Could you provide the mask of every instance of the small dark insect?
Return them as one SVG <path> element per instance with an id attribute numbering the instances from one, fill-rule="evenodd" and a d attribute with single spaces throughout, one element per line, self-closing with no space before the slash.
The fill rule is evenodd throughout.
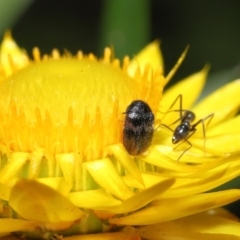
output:
<path id="1" fill-rule="evenodd" d="M 196 123 L 192 124 L 196 117 L 193 111 L 187 110 L 182 109 L 182 95 L 180 94 L 174 101 L 170 107 L 169 110 L 172 108 L 179 98 L 180 104 L 180 109 L 178 110 L 172 110 L 172 111 L 179 112 L 180 116 L 176 121 L 171 124 L 171 125 L 179 122 L 181 123 L 175 128 L 175 130 L 171 129 L 169 126 L 163 125 L 166 127 L 172 131 L 173 131 L 172 142 L 174 144 L 176 144 L 180 142 L 187 142 L 189 145 L 189 147 L 183 151 L 183 152 L 179 157 L 177 160 L 178 162 L 182 155 L 192 147 L 192 144 L 187 140 L 196 132 L 197 128 L 196 128 L 201 122 L 202 124 L 203 133 L 204 139 L 204 147 L 205 149 L 206 133 L 205 135 L 206 130 L 204 122 L 208 119 L 207 125 L 209 124 L 212 119 L 214 115 L 214 113 L 211 114 L 206 117 L 199 120 Z M 179 145 L 174 148 L 176 149 Z M 170 112 L 172 112 L 171 111 L 167 111 Z"/>
<path id="2" fill-rule="evenodd" d="M 153 125 L 154 123 L 154 115 L 151 109 L 147 103 L 141 100 L 135 100 L 128 106 L 125 113 L 126 115 L 124 124 L 123 135 L 123 144 L 130 155 L 138 155 L 146 151 L 151 143 L 153 135 L 154 129 Z"/>

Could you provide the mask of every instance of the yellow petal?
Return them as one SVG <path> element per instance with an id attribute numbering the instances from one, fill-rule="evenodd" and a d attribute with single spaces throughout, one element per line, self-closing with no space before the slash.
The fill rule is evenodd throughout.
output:
<path id="1" fill-rule="evenodd" d="M 240 233 L 239 229 L 240 227 L 240 223 L 222 218 L 214 216 L 208 216 L 204 213 L 200 213 L 187 217 L 167 222 L 146 226 L 139 227 L 138 230 L 141 237 L 145 239 L 184 239 L 194 240 L 198 239 L 200 240 L 204 239 L 215 240 L 223 240 L 227 239 L 231 240 L 240 239 L 239 237 L 237 237 Z"/>
<path id="2" fill-rule="evenodd" d="M 179 219 L 176 221 L 180 228 L 183 225 L 188 225 L 188 227 L 191 223 L 191 229 L 194 231 L 205 233 L 220 234 L 227 234 L 231 235 L 238 236 L 240 237 L 240 230 L 239 232 L 240 227 L 240 223 L 238 222 L 229 220 L 221 217 L 213 216 L 206 215 L 205 213 L 202 213 L 194 215 L 181 219 Z"/>
<path id="3" fill-rule="evenodd" d="M 169 82 L 176 72 L 177 70 L 178 69 L 185 58 L 189 48 L 189 46 L 187 46 L 183 53 L 181 55 L 177 62 L 171 70 L 167 75 L 165 79 L 164 86 Z"/>
<path id="4" fill-rule="evenodd" d="M 11 33 L 9 31 L 5 33 L 3 41 L 1 45 L 0 52 L 0 61 L 5 71 L 6 76 L 8 76 L 12 74 L 14 70 L 17 70 L 27 65 L 29 61 L 27 56 L 26 52 L 20 49 L 12 38 L 11 35 Z"/>
<path id="5" fill-rule="evenodd" d="M 211 125 L 213 126 L 222 121 L 233 116 L 238 110 L 240 103 L 239 93 L 240 91 L 240 80 L 236 80 L 222 87 L 207 97 L 194 107 L 192 110 L 197 114 L 198 118 L 202 118 L 214 112 L 214 116 L 210 124 Z"/>
<path id="6" fill-rule="evenodd" d="M 201 92 L 204 86 L 209 68 L 208 66 L 205 66 L 201 71 L 193 74 L 182 80 L 169 89 L 164 92 L 159 111 L 160 111 L 157 116 L 157 118 L 162 118 L 161 116 L 168 111 L 170 107 L 179 95 L 182 94 L 182 109 L 189 109 L 197 99 Z M 179 118 L 179 112 L 171 112 L 164 115 L 164 120 L 161 122 L 168 125 L 170 124 Z M 173 110 L 178 110 L 180 109 L 180 105 L 179 100 L 172 109 Z"/>
<path id="7" fill-rule="evenodd" d="M 137 54 L 132 60 L 129 66 L 128 71 L 129 75 L 132 76 L 134 75 L 137 68 L 140 67 L 141 72 L 143 72 L 146 64 L 149 62 L 153 69 L 156 69 L 160 67 L 160 66 L 163 67 L 163 58 L 159 49 L 159 41 L 154 41 L 148 45 Z"/>
<path id="8" fill-rule="evenodd" d="M 226 157 L 217 161 L 210 162 L 205 164 L 201 170 L 197 172 L 191 174 L 188 176 L 195 177 L 201 177 L 205 178 L 209 176 L 213 176 L 219 174 L 223 179 L 225 175 L 227 177 L 232 177 L 240 173 L 240 169 L 239 169 L 240 163 L 239 158 L 240 158 L 239 154 L 234 154 L 227 157 Z"/>
<path id="9" fill-rule="evenodd" d="M 211 240 L 240 240 L 240 238 L 232 235 L 220 234 L 216 234 L 200 233 L 192 232 L 191 230 L 189 231 L 185 231 L 187 230 L 183 229 L 179 231 L 173 231 L 169 233 L 167 230 L 165 230 L 158 235 L 161 238 L 151 238 L 151 240 L 165 240 L 174 239 L 195 240 L 200 240 L 204 239 Z M 164 236 L 167 236 L 165 239 Z"/>
<path id="10" fill-rule="evenodd" d="M 117 206 L 111 207 L 111 206 L 104 208 L 100 208 L 100 210 L 108 211 L 112 213 L 122 213 L 131 212 L 141 208 L 145 206 L 158 196 L 169 189 L 170 186 L 174 183 L 174 179 L 164 179 L 163 181 L 153 186 L 138 193 L 127 199 Z"/>
<path id="11" fill-rule="evenodd" d="M 7 233 L 19 231 L 30 231 L 34 230 L 35 224 L 34 222 L 30 221 L 23 220 L 19 219 L 10 219 L 6 218 L 4 219 L 0 219 L 0 233 Z"/>
<path id="12" fill-rule="evenodd" d="M 71 202 L 75 205 L 82 208 L 95 209 L 100 209 L 106 207 L 110 207 L 118 205 L 122 204 L 121 203 L 121 201 L 113 197 L 104 190 L 102 189 L 98 189 L 94 190 L 90 190 L 86 191 L 74 192 L 70 193 L 68 197 Z M 97 198 L 97 202 L 96 200 Z"/>
<path id="13" fill-rule="evenodd" d="M 83 216 L 83 212 L 75 206 L 66 198 L 58 192 L 49 187 L 32 180 L 23 179 L 18 181 L 18 182 L 12 189 L 9 200 L 9 203 L 12 208 L 23 217 L 27 219 L 34 220 L 42 222 L 57 222 L 64 221 L 62 222 L 73 221 L 79 219 Z"/>
<path id="14" fill-rule="evenodd" d="M 235 221 L 239 222 L 239 218 L 231 212 L 225 209 L 225 208 L 219 207 L 221 208 L 217 208 L 209 210 L 201 214 L 205 214 L 204 213 L 207 215 L 219 217 L 229 219 L 227 220 Z"/>
<path id="15" fill-rule="evenodd" d="M 0 181 L 1 183 L 5 183 L 7 184 L 11 179 L 15 177 L 27 160 L 29 156 L 29 153 L 21 152 L 13 152 L 10 157 L 9 160 L 2 170 L 0 172 Z"/>
<path id="16" fill-rule="evenodd" d="M 123 166 L 127 171 L 129 173 L 141 184 L 144 186 L 144 184 L 142 178 L 141 173 L 134 161 L 134 158 L 129 155 L 125 149 L 122 144 L 117 144 L 107 147 L 114 156 Z"/>
<path id="17" fill-rule="evenodd" d="M 0 183 L 0 199 L 7 201 L 8 201 L 10 193 L 10 188 Z"/>
<path id="18" fill-rule="evenodd" d="M 129 215 L 125 217 L 115 218 L 109 220 L 110 223 L 120 225 L 144 225 L 155 224 L 161 222 L 169 221 L 187 216 L 207 210 L 213 208 L 225 205 L 240 198 L 240 190 L 227 190 L 225 191 L 195 195 L 181 198 L 161 199 L 163 200 L 155 201 L 149 206 L 144 209 Z"/>
<path id="19" fill-rule="evenodd" d="M 239 151 L 240 147 L 240 132 L 238 133 L 234 133 L 224 134 L 219 136 L 213 137 L 207 137 L 206 147 L 213 149 L 217 149 L 223 153 L 233 153 Z M 195 141 L 194 139 L 194 143 L 197 143 L 196 139 Z M 198 141 L 199 146 L 200 145 L 200 141 Z M 235 126 L 237 126 L 236 124 Z"/>
<path id="20" fill-rule="evenodd" d="M 141 239 L 136 229 L 132 227 L 128 227 L 128 226 L 118 232 L 107 233 L 89 234 L 85 235 L 81 235 L 80 239 L 83 240 L 141 240 Z M 69 237 L 64 237 L 64 240 L 79 240 L 79 236 L 71 236 Z"/>
<path id="21" fill-rule="evenodd" d="M 36 181 L 45 185 L 52 188 L 57 191 L 61 193 L 62 195 L 67 196 L 71 189 L 63 177 L 49 177 L 45 178 L 40 178 L 36 179 Z"/>
<path id="22" fill-rule="evenodd" d="M 239 133 L 240 133 L 240 129 L 237 127 L 235 127 L 240 125 L 240 115 L 239 115 L 235 117 L 223 122 L 209 129 L 208 128 L 207 134 L 208 138 L 210 136 L 216 136 L 224 134 Z"/>
<path id="23" fill-rule="evenodd" d="M 152 186 L 157 184 L 167 179 L 169 179 L 169 176 L 167 175 L 157 173 L 153 172 L 142 172 L 142 177 L 144 181 L 145 185 L 147 189 Z M 130 174 L 126 174 L 128 175 L 123 176 L 123 179 L 126 184 L 131 187 L 140 189 L 144 189 Z"/>
<path id="24" fill-rule="evenodd" d="M 110 192 L 114 195 L 121 199 L 125 199 L 133 195 L 133 194 L 123 181 L 116 170 L 115 167 L 110 159 L 105 158 L 105 159 L 98 160 L 84 163 L 85 166 L 88 171 L 97 183 L 105 189 Z"/>
<path id="25" fill-rule="evenodd" d="M 34 151 L 33 152 L 30 159 L 29 168 L 29 178 L 37 178 L 38 175 L 38 171 L 41 163 L 44 156 L 44 150 L 43 148 L 39 148 Z"/>
<path id="26" fill-rule="evenodd" d="M 148 154 L 147 156 L 143 156 L 145 155 L 139 157 L 140 160 L 154 165 L 159 167 L 163 169 L 173 170 L 174 172 L 176 171 L 182 173 L 192 173 L 198 171 L 203 168 L 200 166 L 194 166 L 182 164 L 181 162 L 177 161 L 172 159 L 167 156 L 168 154 L 164 155 L 164 150 L 166 150 L 166 152 L 169 152 L 165 149 L 168 149 L 169 150 L 169 147 L 168 146 L 164 146 L 158 145 L 148 149 Z M 172 148 L 170 148 L 170 152 L 171 150 L 172 152 Z"/>
<path id="27" fill-rule="evenodd" d="M 177 178 L 174 184 L 170 190 L 162 194 L 161 198 L 168 197 L 170 198 L 175 197 L 182 197 L 207 191 L 217 187 L 239 176 L 240 172 L 240 166 L 239 161 L 236 161 L 231 163 L 226 161 L 226 163 L 212 169 L 211 170 L 211 166 L 209 166 L 210 170 L 208 172 L 207 170 L 193 174 L 188 177 L 181 178 L 181 177 Z M 225 158 L 223 161 L 226 160 Z M 220 160 L 219 163 L 220 165 Z"/>
<path id="28" fill-rule="evenodd" d="M 74 169 L 75 165 L 75 158 L 73 153 L 67 153 L 63 154 L 56 154 L 56 159 L 58 162 L 63 173 L 63 175 L 67 184 L 69 184 L 71 187 L 73 184 Z"/>
<path id="29" fill-rule="evenodd" d="M 196 116 L 197 120 L 204 119 L 207 117 L 206 121 L 202 121 L 202 124 L 201 121 L 198 127 L 197 125 L 197 131 L 194 133 L 193 138 L 199 137 L 203 139 L 204 137 L 204 130 L 205 132 L 206 140 L 207 142 L 208 136 L 208 130 L 212 127 L 222 122 L 227 119 L 232 117 L 237 113 L 238 109 L 238 105 L 236 104 L 232 105 L 223 106 L 225 105 L 223 105 L 221 109 L 217 109 L 213 112 L 210 114 L 206 115 L 202 115 L 195 111 Z M 212 118 L 213 119 L 207 118 L 212 114 L 214 114 Z M 203 126 L 204 123 L 204 128 Z"/>
<path id="30" fill-rule="evenodd" d="M 177 229 L 179 230 L 174 229 L 175 224 L 171 222 L 170 221 L 171 225 L 167 228 L 164 228 L 166 224 L 161 225 L 161 224 L 152 225 L 144 227 L 141 227 L 139 231 L 140 236 L 144 239 L 155 240 L 173 240 L 177 239 L 190 240 L 204 240 L 202 239 L 211 240 L 239 240 L 239 238 L 235 236 L 232 235 L 212 234 L 203 233 L 193 232 L 190 230 L 186 231 L 186 227 L 188 230 L 190 227 L 185 225 L 183 229 Z"/>
<path id="31" fill-rule="evenodd" d="M 226 156 L 227 155 L 220 150 L 217 150 L 209 147 L 207 143 L 207 139 L 205 145 L 204 144 L 204 140 L 202 137 L 201 139 L 191 138 L 190 142 L 192 146 L 191 149 L 187 150 L 188 149 L 190 145 L 186 142 L 182 142 L 181 144 L 173 146 L 172 147 L 165 145 L 155 145 L 155 148 L 157 148 L 159 152 L 159 155 L 164 155 L 168 157 L 173 163 L 173 164 L 167 164 L 167 169 L 173 169 L 171 170 L 178 171 L 177 169 L 173 170 L 174 162 L 184 163 L 187 163 L 186 167 L 183 166 L 182 169 L 188 169 L 191 171 L 189 167 L 189 163 L 195 163 L 198 165 L 193 167 L 190 165 L 192 168 L 193 172 L 194 171 L 198 170 L 198 168 L 202 168 L 202 164 L 219 159 Z M 207 157 L 207 153 L 211 154 L 212 158 Z M 168 168 L 168 166 L 171 166 L 171 168 Z M 177 149 L 174 148 L 177 147 Z M 176 163 L 175 166 L 177 166 Z M 179 167 L 181 167 L 180 164 Z"/>
<path id="32" fill-rule="evenodd" d="M 240 164 L 239 157 L 228 157 L 230 158 L 225 158 L 218 161 L 214 161 L 213 163 L 208 163 L 202 166 L 202 169 L 195 172 L 191 174 L 186 173 L 185 175 L 181 174 L 179 177 L 175 172 L 155 173 L 145 172 L 142 175 L 145 184 L 147 188 L 148 188 L 168 178 L 173 177 L 175 181 L 171 188 L 161 194 L 158 198 L 174 198 L 183 197 L 208 191 L 221 185 L 239 176 L 240 174 Z M 139 186 L 130 175 L 127 175 L 123 178 L 128 186 L 133 187 L 139 188 Z"/>

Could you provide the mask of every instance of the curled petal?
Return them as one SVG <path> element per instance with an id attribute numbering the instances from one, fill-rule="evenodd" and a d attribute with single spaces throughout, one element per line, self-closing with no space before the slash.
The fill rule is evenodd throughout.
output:
<path id="1" fill-rule="evenodd" d="M 183 176 L 183 174 L 179 175 L 174 173 L 159 173 L 143 172 L 142 176 L 147 189 L 148 188 L 158 183 L 171 176 L 175 179 L 175 181 L 168 191 L 164 191 L 158 198 L 173 198 L 184 197 L 195 194 L 208 191 L 221 185 L 239 176 L 240 172 L 240 162 L 238 156 L 235 157 L 231 157 L 219 160 L 212 163 L 205 164 L 202 169 L 192 173 L 193 174 L 187 173 Z M 138 184 L 130 175 L 127 175 L 123 178 L 127 185 L 132 187 L 141 188 Z"/>
<path id="2" fill-rule="evenodd" d="M 164 180 L 157 184 L 136 194 L 131 197 L 127 199 L 117 206 L 102 208 L 99 209 L 102 210 L 108 211 L 114 213 L 121 213 L 130 212 L 141 208 L 148 204 L 159 195 L 168 190 L 170 186 L 174 183 L 174 179 L 164 179 Z"/>
<path id="3" fill-rule="evenodd" d="M 82 207 L 90 209 L 98 209 L 110 207 L 113 207 L 121 204 L 121 201 L 113 197 L 104 190 L 102 189 L 97 189 L 95 190 L 90 190 L 86 191 L 74 192 L 70 193 L 68 197 L 74 204 L 75 205 L 79 207 Z M 97 198 L 97 202 L 96 200 Z"/>
<path id="4" fill-rule="evenodd" d="M 227 190 L 225 191 L 194 195 L 180 198 L 162 199 L 158 201 L 154 201 L 150 206 L 136 212 L 125 217 L 115 218 L 110 219 L 109 222 L 114 224 L 121 225 L 144 225 L 155 224 L 161 222 L 169 221 L 198 213 L 216 207 L 225 205 L 233 201 L 240 199 L 240 190 Z"/>
<path id="5" fill-rule="evenodd" d="M 74 221 L 81 218 L 83 216 L 83 212 L 75 206 L 66 198 L 58 192 L 49 187 L 32 180 L 21 179 L 17 183 L 12 189 L 10 196 L 9 201 L 10 206 L 19 214 L 23 217 L 27 219 L 34 220 L 42 222 L 62 222 Z"/>
<path id="6" fill-rule="evenodd" d="M 234 239 L 239 239 L 240 235 L 239 229 L 240 227 L 240 223 L 227 219 L 220 217 L 214 216 L 210 216 L 205 213 L 200 213 L 194 215 L 179 219 L 171 221 L 153 225 L 140 227 L 138 228 L 140 236 L 149 239 L 154 239 L 159 236 L 163 235 L 170 236 L 174 234 L 176 236 L 181 236 L 187 239 L 231 239 L 236 240 Z M 198 238 L 189 238 L 195 235 Z M 208 238 L 200 238 L 200 236 L 205 237 L 210 237 Z M 186 233 L 186 228 L 190 229 Z"/>
<path id="7" fill-rule="evenodd" d="M 20 219 L 12 219 L 6 218 L 4 219 L 0 219 L 0 233 L 7 233 L 19 231 L 30 231 L 34 230 L 35 224 L 34 222 Z"/>

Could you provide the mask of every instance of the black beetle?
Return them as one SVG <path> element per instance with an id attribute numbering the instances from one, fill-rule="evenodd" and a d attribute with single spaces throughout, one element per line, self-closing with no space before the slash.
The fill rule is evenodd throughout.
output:
<path id="1" fill-rule="evenodd" d="M 141 100 L 135 100 L 128 106 L 125 113 L 126 115 L 124 124 L 123 135 L 123 144 L 130 155 L 138 155 L 146 151 L 151 143 L 153 135 L 154 129 L 154 115 L 151 109 L 147 103 Z"/>

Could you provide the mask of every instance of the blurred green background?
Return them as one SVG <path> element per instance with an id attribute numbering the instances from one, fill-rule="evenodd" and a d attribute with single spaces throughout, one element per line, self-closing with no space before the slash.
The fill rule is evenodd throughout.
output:
<path id="1" fill-rule="evenodd" d="M 170 70 L 185 47 L 190 43 L 190 50 L 187 57 L 174 80 L 180 79 L 193 72 L 200 70 L 205 63 L 211 63 L 211 78 L 216 76 L 214 86 L 240 77 L 240 49 L 239 45 L 240 39 L 240 0 L 234 0 L 223 1 L 215 0 L 204 1 L 200 0 L 118 0 L 70 0 L 8 0 L 0 3 L 8 6 L 8 11 L 4 11 L 4 8 L 0 5 L 0 14 L 4 28 L 12 29 L 13 35 L 20 45 L 30 53 L 32 48 L 37 45 L 43 53 L 48 53 L 54 48 L 58 48 L 62 51 L 67 49 L 74 53 L 81 48 L 85 53 L 92 52 L 100 56 L 103 46 L 109 45 L 114 46 L 116 56 L 120 58 L 126 54 L 132 56 L 138 52 L 144 45 L 153 40 L 160 39 L 165 60 L 166 72 Z M 209 91 L 213 88 L 207 85 Z"/>
<path id="2" fill-rule="evenodd" d="M 113 46 L 115 50 L 115 56 L 120 58 L 127 54 L 133 56 L 148 43 L 156 39 L 160 39 L 162 51 L 164 55 L 166 73 L 170 70 L 186 46 L 190 44 L 190 50 L 185 61 L 174 78 L 174 82 L 200 69 L 207 63 L 211 64 L 211 69 L 207 84 L 203 94 L 206 95 L 214 89 L 232 80 L 240 78 L 240 0 L 234 0 L 223 1 L 217 0 L 202 1 L 198 0 L 85 0 L 9 0 L 0 2 L 0 34 L 3 35 L 5 29 L 11 29 L 14 37 L 20 46 L 26 49 L 29 54 L 34 46 L 38 46 L 42 53 L 50 53 L 53 48 L 57 48 L 61 51 L 68 50 L 74 53 L 80 49 L 87 53 L 92 52 L 101 57 L 103 46 Z M 239 202 L 228 207 L 240 216 Z M 240 181 L 236 181 L 230 184 L 236 187 L 240 188 Z"/>

